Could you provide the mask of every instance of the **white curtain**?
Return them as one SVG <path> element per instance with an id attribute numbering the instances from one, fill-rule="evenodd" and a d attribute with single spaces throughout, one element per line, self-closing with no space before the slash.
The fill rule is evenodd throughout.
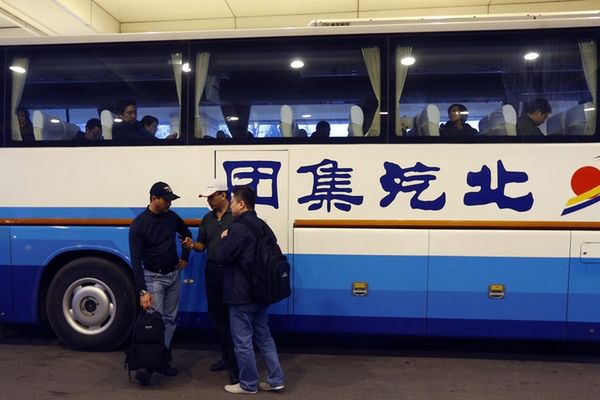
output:
<path id="1" fill-rule="evenodd" d="M 381 86 L 381 72 L 380 51 L 378 47 L 372 47 L 370 48 L 361 48 L 362 52 L 371 84 L 378 103 L 378 105 L 373 118 L 372 123 L 366 134 L 368 136 L 379 136 L 380 132 L 380 126 Z"/>
<path id="2" fill-rule="evenodd" d="M 195 90 L 195 137 L 200 138 L 204 136 L 203 128 L 199 109 L 207 78 L 210 58 L 210 53 L 204 53 L 196 53 L 196 74 L 195 79 L 196 83 Z"/>
<path id="3" fill-rule="evenodd" d="M 182 73 L 183 59 L 181 53 L 175 53 L 171 55 L 171 63 L 173 67 L 173 71 L 175 80 L 178 97 L 179 107 L 179 118 L 181 118 L 181 95 L 182 77 Z M 175 132 L 179 132 L 178 128 Z"/>
<path id="4" fill-rule="evenodd" d="M 16 114 L 16 109 L 20 103 L 22 96 L 28 72 L 29 58 L 15 58 L 10 66 L 15 66 L 23 68 L 26 71 L 23 73 L 19 73 L 11 70 L 12 76 L 12 86 L 11 109 L 11 123 L 12 141 L 22 141 L 18 120 Z"/>
<path id="5" fill-rule="evenodd" d="M 396 49 L 396 86 L 395 109 L 395 131 L 397 136 L 402 136 L 402 125 L 401 121 L 400 100 L 404 87 L 409 66 L 402 65 L 401 60 L 406 57 L 410 56 L 412 52 L 412 47 L 402 47 L 398 46 Z"/>
<path id="6" fill-rule="evenodd" d="M 597 113 L 598 104 L 597 99 L 597 47 L 594 41 L 588 42 L 580 42 L 579 44 L 581 59 L 588 88 L 592 96 L 592 101 L 594 110 L 586 111 L 586 118 L 588 115 L 585 131 L 585 135 L 593 135 L 596 127 Z"/>

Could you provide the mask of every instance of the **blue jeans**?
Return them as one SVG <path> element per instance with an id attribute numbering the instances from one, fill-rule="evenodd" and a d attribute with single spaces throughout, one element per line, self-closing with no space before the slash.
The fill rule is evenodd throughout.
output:
<path id="1" fill-rule="evenodd" d="M 180 271 L 178 269 L 165 275 L 144 270 L 144 274 L 146 285 L 153 299 L 152 308 L 161 313 L 165 326 L 165 346 L 169 349 L 176 327 L 176 317 L 178 309 L 180 288 L 181 284 L 179 277 Z"/>
<path id="2" fill-rule="evenodd" d="M 239 369 L 239 378 L 240 384 L 243 389 L 254 391 L 258 389 L 258 374 L 253 344 L 253 339 L 264 358 L 268 371 L 267 382 L 272 386 L 284 385 L 284 375 L 280 365 L 277 350 L 269 329 L 267 321 L 267 310 L 268 306 L 256 304 L 246 304 L 244 305 L 229 305 L 230 321 L 231 332 L 234 345 L 234 349 Z"/>

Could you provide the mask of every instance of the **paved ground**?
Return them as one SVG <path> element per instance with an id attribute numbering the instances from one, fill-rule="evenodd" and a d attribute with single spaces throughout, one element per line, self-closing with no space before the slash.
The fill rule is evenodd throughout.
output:
<path id="1" fill-rule="evenodd" d="M 552 344 L 536 344 L 529 350 L 522 351 L 528 344 L 509 345 L 488 351 L 484 341 L 474 346 L 453 342 L 428 344 L 405 342 L 388 347 L 358 348 L 346 342 L 340 347 L 291 347 L 290 342 L 281 346 L 281 361 L 286 373 L 286 391 L 280 394 L 260 393 L 254 397 L 272 399 L 464 399 L 598 399 L 600 395 L 600 358 L 584 350 L 547 350 Z M 216 360 L 217 354 L 209 345 L 179 337 L 173 357 L 181 375 L 174 378 L 155 377 L 152 387 L 144 388 L 128 382 L 127 374 L 123 369 L 124 352 L 96 353 L 77 352 L 67 349 L 50 336 L 11 336 L 0 339 L 0 399 L 170 399 L 218 400 L 236 398 L 222 390 L 227 378 L 226 373 L 211 373 L 207 366 Z"/>

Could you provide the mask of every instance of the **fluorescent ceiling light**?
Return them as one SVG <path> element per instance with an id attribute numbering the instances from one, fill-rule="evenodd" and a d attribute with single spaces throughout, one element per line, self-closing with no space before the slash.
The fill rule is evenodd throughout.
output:
<path id="1" fill-rule="evenodd" d="M 303 67 L 304 66 L 304 62 L 303 61 L 299 59 L 294 59 L 290 64 L 291 68 L 295 69 L 299 69 Z"/>
<path id="2" fill-rule="evenodd" d="M 14 66 L 10 66 L 9 69 L 14 72 L 21 74 L 24 74 L 26 71 L 26 69 L 20 66 L 12 65 Z"/>
<path id="3" fill-rule="evenodd" d="M 528 61 L 533 61 L 540 57 L 539 53 L 535 52 L 529 52 L 524 55 L 524 59 Z"/>
<path id="4" fill-rule="evenodd" d="M 402 60 L 400 61 L 402 65 L 409 66 L 413 65 L 416 61 L 416 60 L 414 57 L 410 56 L 400 59 Z"/>

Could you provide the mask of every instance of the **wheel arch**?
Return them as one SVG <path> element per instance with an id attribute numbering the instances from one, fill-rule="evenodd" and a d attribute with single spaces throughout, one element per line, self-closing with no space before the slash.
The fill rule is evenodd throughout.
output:
<path id="1" fill-rule="evenodd" d="M 43 323 L 48 323 L 46 308 L 47 294 L 51 282 L 56 275 L 65 265 L 74 260 L 82 258 L 91 257 L 101 258 L 112 262 L 120 267 L 126 272 L 131 284 L 135 286 L 135 282 L 132 269 L 124 259 L 117 255 L 106 251 L 98 250 L 88 250 L 71 250 L 60 253 L 50 260 L 44 269 L 40 282 L 38 293 L 38 299 L 37 303 L 38 317 Z"/>

